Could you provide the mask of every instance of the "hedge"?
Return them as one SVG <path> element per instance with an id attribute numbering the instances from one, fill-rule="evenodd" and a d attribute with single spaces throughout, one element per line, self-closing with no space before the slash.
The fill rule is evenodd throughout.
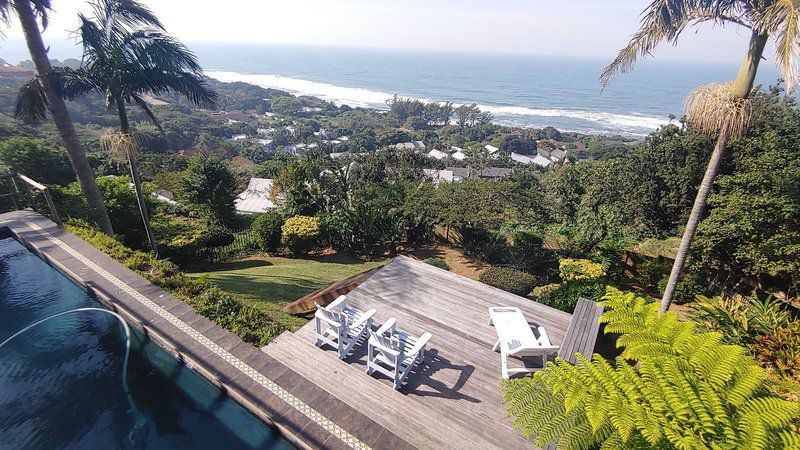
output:
<path id="1" fill-rule="evenodd" d="M 517 295 L 523 296 L 527 296 L 538 283 L 537 277 L 528 273 L 509 268 L 499 267 L 493 267 L 486 270 L 480 274 L 479 281 Z"/>
<path id="2" fill-rule="evenodd" d="M 67 221 L 66 229 L 101 251 L 112 257 L 195 309 L 200 314 L 239 336 L 245 341 L 260 348 L 286 329 L 282 326 L 270 320 L 264 312 L 251 306 L 246 305 L 233 295 L 225 292 L 207 281 L 189 278 L 173 263 L 167 260 L 157 260 L 150 254 L 128 248 L 115 239 L 93 228 L 86 221 L 72 219 Z"/>
<path id="3" fill-rule="evenodd" d="M 535 301 L 569 313 L 573 313 L 578 300 L 581 297 L 596 301 L 600 299 L 606 292 L 607 280 L 600 278 L 593 279 L 578 279 L 567 281 L 559 285 L 549 285 L 536 289 L 537 296 Z"/>

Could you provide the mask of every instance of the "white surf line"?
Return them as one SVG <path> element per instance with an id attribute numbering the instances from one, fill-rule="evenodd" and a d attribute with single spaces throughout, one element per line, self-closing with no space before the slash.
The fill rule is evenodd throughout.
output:
<path id="1" fill-rule="evenodd" d="M 179 319 L 112 274 L 95 263 L 73 248 L 38 225 L 24 218 L 20 218 L 24 223 L 41 234 L 107 280 L 121 289 L 133 298 L 178 328 L 185 333 L 277 396 L 352 448 L 362 450 L 370 450 L 370 447 L 359 440 L 354 436 L 262 374 Z"/>

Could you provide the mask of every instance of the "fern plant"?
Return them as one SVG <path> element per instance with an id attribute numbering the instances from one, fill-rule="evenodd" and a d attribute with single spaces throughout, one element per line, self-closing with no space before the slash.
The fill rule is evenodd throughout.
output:
<path id="1" fill-rule="evenodd" d="M 671 449 L 765 449 L 800 448 L 800 436 L 792 428 L 800 415 L 800 405 L 769 395 L 764 388 L 764 373 L 742 346 L 723 344 L 720 333 L 698 330 L 694 323 L 680 321 L 674 313 L 659 314 L 658 305 L 610 287 L 601 302 L 607 311 L 601 319 L 606 325 L 605 332 L 619 334 L 618 344 L 624 351 L 612 364 L 596 354 L 591 360 L 579 356 L 574 366 L 560 359 L 528 378 L 503 382 L 502 387 L 509 414 L 515 417 L 514 426 L 521 429 L 524 436 L 532 437 L 536 446 L 556 445 L 560 449 L 619 449 L 648 448 Z"/>

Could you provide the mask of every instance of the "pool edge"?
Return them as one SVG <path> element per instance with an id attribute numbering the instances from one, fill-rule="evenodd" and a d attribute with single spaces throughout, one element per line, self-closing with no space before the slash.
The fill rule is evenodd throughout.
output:
<path id="1" fill-rule="evenodd" d="M 32 211 L 17 211 L 0 215 L 0 227 L 44 261 L 96 297 L 106 306 L 124 316 L 129 323 L 193 370 L 223 391 L 233 400 L 276 431 L 287 441 L 298 448 L 309 449 L 327 447 L 331 437 L 348 447 L 365 449 L 369 447 L 278 385 L 265 373 L 270 371 L 270 357 L 255 347 L 199 315 L 190 307 L 74 235 L 58 227 L 52 221 Z M 326 439 L 304 435 L 311 421 L 329 433 Z M 131 291 L 156 305 L 168 315 L 145 309 Z M 295 423 L 287 416 L 308 418 Z M 204 349 L 201 345 L 206 339 L 214 344 Z M 207 334 L 218 336 L 212 340 Z M 99 260 L 92 263 L 91 256 Z"/>

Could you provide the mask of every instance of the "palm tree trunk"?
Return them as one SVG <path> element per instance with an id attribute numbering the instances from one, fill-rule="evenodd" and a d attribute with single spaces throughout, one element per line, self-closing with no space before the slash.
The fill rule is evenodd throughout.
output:
<path id="1" fill-rule="evenodd" d="M 660 311 L 664 312 L 668 310 L 673 300 L 675 290 L 679 279 L 698 225 L 703 215 L 706 203 L 722 161 L 729 139 L 728 130 L 723 126 L 703 178 L 693 205 L 661 302 Z M 732 94 L 734 99 L 742 99 L 747 98 L 752 90 L 757 70 L 768 36 L 754 31 L 751 37 L 748 52 L 734 81 Z"/>
<path id="2" fill-rule="evenodd" d="M 130 126 L 126 110 L 122 98 L 118 97 L 115 100 L 118 110 L 120 122 L 120 130 L 131 139 L 131 145 L 126 146 L 126 156 L 128 160 L 131 176 L 140 213 L 149 244 L 157 259 L 158 257 L 158 248 L 149 221 L 149 216 L 142 189 L 140 176 L 138 170 L 135 152 L 136 141 L 131 133 Z"/>
<path id="3" fill-rule="evenodd" d="M 48 107 L 66 150 L 73 170 L 79 182 L 83 193 L 87 200 L 92 218 L 104 233 L 113 236 L 113 228 L 105 205 L 85 153 L 78 138 L 64 101 L 57 92 L 51 80 L 52 69 L 35 16 L 31 7 L 29 0 L 14 0 L 14 6 L 25 34 L 26 42 L 37 72 L 44 88 Z"/>

